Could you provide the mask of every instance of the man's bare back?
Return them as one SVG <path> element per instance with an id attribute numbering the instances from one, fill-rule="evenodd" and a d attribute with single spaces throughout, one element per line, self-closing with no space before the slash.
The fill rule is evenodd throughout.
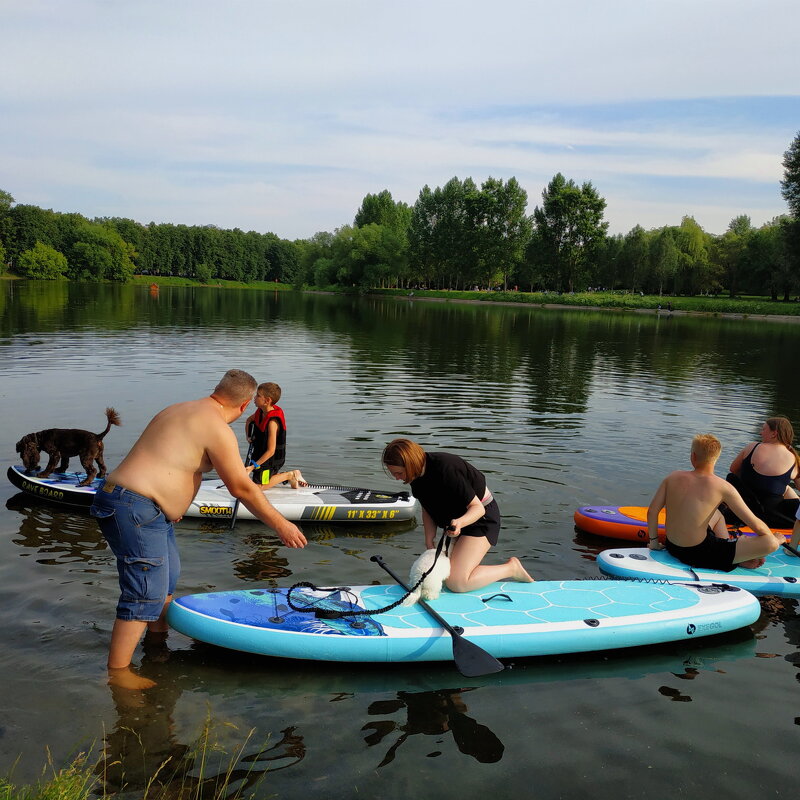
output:
<path id="1" fill-rule="evenodd" d="M 168 519 L 179 520 L 189 507 L 199 487 L 204 473 L 214 468 L 231 493 L 263 522 L 275 530 L 288 547 L 303 547 L 307 542 L 301 531 L 278 513 L 248 476 L 241 459 L 235 435 L 229 424 L 243 413 L 236 407 L 209 396 L 201 399 L 174 404 L 159 412 L 151 421 L 120 465 L 107 476 L 107 483 L 115 483 L 153 500 L 159 505 Z"/>
<path id="2" fill-rule="evenodd" d="M 693 467 L 692 471 L 676 471 L 669 474 L 661 483 L 648 508 L 647 514 L 649 545 L 650 549 L 662 549 L 658 536 L 658 517 L 661 510 L 666 509 L 666 536 L 669 545 L 677 547 L 670 552 L 703 546 L 712 528 L 720 538 L 727 538 L 727 531 L 719 507 L 723 502 L 758 535 L 751 537 L 741 537 L 735 544 L 735 552 L 727 552 L 728 563 L 755 568 L 763 562 L 763 557 L 774 551 L 784 541 L 782 536 L 774 535 L 768 526 L 753 514 L 732 485 L 714 474 L 714 467 L 722 449 L 719 441 L 709 433 L 694 437 L 690 458 Z"/>
<path id="3" fill-rule="evenodd" d="M 733 499 L 728 489 L 734 489 L 730 484 L 713 474 L 706 474 L 695 471 L 675 471 L 666 477 L 662 485 L 664 507 L 666 511 L 666 532 L 671 542 L 682 547 L 691 547 L 703 541 L 717 514 L 719 505 Z"/>

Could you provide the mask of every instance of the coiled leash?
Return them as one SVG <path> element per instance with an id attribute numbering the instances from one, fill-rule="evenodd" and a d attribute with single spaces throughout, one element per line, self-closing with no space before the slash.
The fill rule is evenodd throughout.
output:
<path id="1" fill-rule="evenodd" d="M 328 597 L 314 598 L 315 602 L 310 602 L 305 606 L 297 606 L 292 602 L 291 595 L 295 589 L 306 588 L 316 592 L 328 592 L 332 594 L 338 592 L 348 595 L 352 598 L 349 602 L 356 603 L 356 598 L 350 587 L 318 587 L 309 582 L 299 582 L 292 585 L 287 592 L 286 599 L 287 605 L 296 612 L 313 612 L 317 619 L 339 619 L 345 617 L 380 614 L 392 610 L 403 603 L 423 582 L 432 571 L 443 550 L 446 556 L 448 555 L 450 543 L 448 534 L 449 526 L 444 529 L 442 536 L 437 545 L 434 561 L 430 568 L 424 572 L 416 583 L 396 601 L 382 608 L 374 609 L 339 610 L 319 607 L 315 603 L 323 603 Z"/>

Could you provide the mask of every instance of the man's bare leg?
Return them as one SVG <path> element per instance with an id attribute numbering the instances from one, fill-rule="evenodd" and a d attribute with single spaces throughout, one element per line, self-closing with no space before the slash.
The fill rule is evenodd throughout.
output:
<path id="1" fill-rule="evenodd" d="M 737 541 L 734 562 L 738 567 L 753 569 L 763 565 L 765 557 L 774 552 L 781 546 L 784 537 L 779 534 L 771 536 L 741 536 Z"/>
<path id="2" fill-rule="evenodd" d="M 172 600 L 172 595 L 167 597 L 158 620 L 149 622 L 134 620 L 115 619 L 109 649 L 108 666 L 109 682 L 113 685 L 131 689 L 147 689 L 156 685 L 154 681 L 142 677 L 133 672 L 130 665 L 135 650 L 145 633 L 152 636 L 165 639 L 169 629 L 166 620 L 167 609 Z"/>
<path id="3" fill-rule="evenodd" d="M 147 627 L 147 622 L 136 620 L 124 620 L 116 619 L 114 623 L 109 650 L 108 665 L 108 672 L 109 684 L 123 688 L 132 689 L 146 689 L 155 686 L 155 682 L 140 676 L 133 672 L 130 666 L 133 654 Z"/>

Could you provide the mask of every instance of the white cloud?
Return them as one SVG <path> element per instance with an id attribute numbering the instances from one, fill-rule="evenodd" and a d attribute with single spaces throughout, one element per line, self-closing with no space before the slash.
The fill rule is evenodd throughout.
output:
<path id="1" fill-rule="evenodd" d="M 535 0 L 409 0 L 401 4 L 372 0 L 216 1 L 200 0 L 120 2 L 32 0 L 4 7 L 4 63 L 10 76 L 0 84 L 0 144 L 5 160 L 0 185 L 21 201 L 94 215 L 271 230 L 291 238 L 350 222 L 364 194 L 389 188 L 397 199 L 413 202 L 423 184 L 437 185 L 452 177 L 518 176 L 534 205 L 555 171 L 579 181 L 591 180 L 608 200 L 607 216 L 614 230 L 673 223 L 693 197 L 680 198 L 653 179 L 707 181 L 697 221 L 717 233 L 736 214 L 749 212 L 757 223 L 785 210 L 777 190 L 782 154 L 794 135 L 800 114 L 786 112 L 788 95 L 799 111 L 794 36 L 800 17 L 797 1 L 691 0 L 562 0 L 558 3 Z M 681 102 L 697 98 L 740 98 L 739 105 L 709 102 L 707 108 L 684 119 Z M 756 98 L 774 111 L 754 120 L 746 98 Z"/>

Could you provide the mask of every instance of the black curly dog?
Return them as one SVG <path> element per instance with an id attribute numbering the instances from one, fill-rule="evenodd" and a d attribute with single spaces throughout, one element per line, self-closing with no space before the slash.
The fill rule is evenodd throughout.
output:
<path id="1" fill-rule="evenodd" d="M 38 469 L 40 461 L 40 452 L 48 453 L 49 459 L 46 469 L 37 476 L 43 478 L 50 476 L 59 460 L 58 472 L 66 472 L 70 457 L 78 456 L 86 474 L 86 478 L 77 485 L 90 485 L 95 476 L 104 477 L 107 471 L 103 458 L 103 439 L 113 425 L 122 425 L 119 416 L 113 408 L 107 408 L 105 412 L 108 422 L 104 431 L 98 434 L 79 429 L 66 429 L 52 428 L 25 435 L 16 445 L 16 451 L 20 455 L 27 474 L 32 474 Z M 94 465 L 94 460 L 100 466 L 99 474 Z"/>

